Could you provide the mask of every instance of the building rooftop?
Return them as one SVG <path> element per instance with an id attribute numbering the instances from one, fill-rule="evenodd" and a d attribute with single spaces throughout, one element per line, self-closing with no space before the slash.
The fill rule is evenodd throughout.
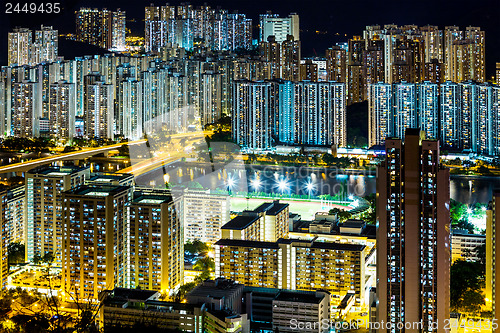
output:
<path id="1" fill-rule="evenodd" d="M 113 298 L 118 298 L 126 300 L 143 301 L 149 300 L 150 299 L 156 296 L 158 293 L 157 291 L 147 290 L 134 289 L 120 288 L 116 288 L 111 292 L 110 296 Z"/>
<path id="2" fill-rule="evenodd" d="M 275 298 L 276 301 L 295 302 L 305 303 L 318 304 L 324 299 L 324 295 L 314 292 L 291 290 L 281 290 Z"/>
<path id="3" fill-rule="evenodd" d="M 38 175 L 51 176 L 58 177 L 67 175 L 88 169 L 90 169 L 88 167 L 68 166 L 41 166 L 36 168 L 35 168 L 28 171 L 29 174 L 34 174 Z"/>
<path id="4" fill-rule="evenodd" d="M 146 301 L 145 302 L 145 306 L 146 310 L 151 310 L 152 308 L 157 309 L 162 309 L 162 311 L 172 312 L 180 310 L 186 310 L 193 311 L 195 305 L 184 303 L 170 302 L 155 300 L 148 300 Z"/>
<path id="5" fill-rule="evenodd" d="M 133 204 L 137 204 L 146 205 L 144 204 L 153 205 L 159 205 L 163 203 L 168 203 L 173 201 L 172 196 L 168 194 L 160 195 L 162 194 L 144 194 L 139 192 L 139 193 L 135 192 L 134 197 L 132 201 Z"/>
<path id="6" fill-rule="evenodd" d="M 340 224 L 340 227 L 351 228 L 363 228 L 366 224 L 367 223 L 361 220 L 356 220 L 350 219 Z"/>
<path id="7" fill-rule="evenodd" d="M 226 246 L 230 246 L 239 247 L 237 246 L 246 247 L 262 248 L 275 249 L 279 249 L 279 247 L 278 243 L 274 242 L 248 241 L 250 240 L 228 239 L 221 239 L 215 243 L 215 245 Z"/>
<path id="8" fill-rule="evenodd" d="M 231 220 L 221 227 L 221 229 L 240 230 L 246 229 L 248 227 L 260 218 L 260 216 L 252 214 L 250 215 L 251 214 L 247 215 L 241 215 L 237 216 Z"/>
<path id="9" fill-rule="evenodd" d="M 276 200 L 270 203 L 264 203 L 254 209 L 254 212 L 259 213 L 264 212 L 268 215 L 275 216 L 289 206 L 288 204 L 280 203 L 279 200 Z"/>
<path id="10" fill-rule="evenodd" d="M 290 244 L 296 247 L 303 247 L 323 249 L 345 251 L 354 251 L 356 252 L 364 250 L 366 246 L 359 244 L 351 244 L 331 242 L 321 242 L 312 240 L 288 239 L 281 238 L 276 242 L 268 242 L 254 241 L 234 239 L 222 239 L 216 242 L 215 245 L 226 246 L 243 247 L 252 248 L 256 248 L 279 249 L 279 244 Z"/>
<path id="11" fill-rule="evenodd" d="M 205 297 L 209 296 L 213 298 L 214 297 L 223 297 L 228 294 L 238 290 L 242 290 L 244 286 L 243 284 L 240 284 L 234 281 L 223 278 L 216 278 L 218 279 L 205 281 L 193 289 L 187 296 Z"/>
<path id="12" fill-rule="evenodd" d="M 117 194 L 130 189 L 130 187 L 126 186 L 104 186 L 88 185 L 85 185 L 69 190 L 64 193 L 71 195 L 78 195 L 83 196 L 83 195 L 91 197 L 102 197 L 110 195 Z"/>
<path id="13" fill-rule="evenodd" d="M 223 310 L 209 310 L 208 312 L 215 317 L 224 322 L 227 319 L 232 319 L 239 318 L 242 316 L 225 309 L 221 309 Z"/>
<path id="14" fill-rule="evenodd" d="M 134 175 L 130 174 L 104 173 L 93 173 L 88 180 L 89 183 L 118 183 L 122 181 L 132 180 Z"/>
<path id="15" fill-rule="evenodd" d="M 329 233 L 320 232 L 320 230 L 316 230 L 315 232 L 311 232 L 309 228 L 311 224 L 317 223 L 319 221 L 308 221 L 300 220 L 294 227 L 293 232 L 299 233 L 320 235 L 324 234 L 331 235 L 341 235 L 362 237 L 366 237 L 370 239 L 376 239 L 376 225 L 367 224 L 363 221 L 349 220 L 344 223 L 335 223 Z M 360 233 L 354 233 L 348 232 L 350 228 L 360 228 Z M 365 224 L 361 229 L 359 225 L 356 225 L 360 222 Z"/>

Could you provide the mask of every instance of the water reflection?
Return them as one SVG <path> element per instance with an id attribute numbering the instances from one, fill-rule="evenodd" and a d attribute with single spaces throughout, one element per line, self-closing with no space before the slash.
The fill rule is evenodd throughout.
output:
<path id="1" fill-rule="evenodd" d="M 204 188 L 226 190 L 228 177 L 234 180 L 237 187 L 233 191 L 255 191 L 267 193 L 278 193 L 283 192 L 300 195 L 311 195 L 315 196 L 327 194 L 332 195 L 340 195 L 343 199 L 349 195 L 364 196 L 376 192 L 376 177 L 372 174 L 365 175 L 361 174 L 343 174 L 334 169 L 319 169 L 299 167 L 252 166 L 246 165 L 244 171 L 240 165 L 233 168 L 229 165 L 219 170 L 212 170 L 211 166 L 188 166 L 179 163 L 171 166 L 160 168 L 141 176 L 136 179 L 137 184 L 149 185 L 153 179 L 156 185 L 163 184 L 167 181 L 172 185 L 195 181 L 201 184 Z M 481 203 L 490 202 L 493 191 L 500 188 L 500 177 L 470 177 L 453 175 L 450 182 L 450 195 L 452 199 L 468 204 Z M 281 190 L 279 186 L 280 180 L 284 180 Z M 258 188 L 254 188 L 256 184 L 255 179 L 258 179 Z M 283 188 L 285 181 L 287 189 Z"/>

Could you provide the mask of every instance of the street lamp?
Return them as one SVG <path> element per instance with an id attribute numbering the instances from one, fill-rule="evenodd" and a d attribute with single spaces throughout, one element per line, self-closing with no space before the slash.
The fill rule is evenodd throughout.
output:
<path id="1" fill-rule="evenodd" d="M 315 185 L 311 182 L 313 181 L 309 181 L 305 184 L 305 188 L 307 191 L 310 199 L 311 194 L 315 189 Z"/>
<path id="2" fill-rule="evenodd" d="M 277 181 L 277 187 L 278 189 L 281 193 L 282 194 L 290 189 L 290 187 L 286 179 L 282 178 Z"/>
<path id="3" fill-rule="evenodd" d="M 231 192 L 235 186 L 236 184 L 236 180 L 234 179 L 230 176 L 228 176 L 226 183 L 227 188 L 229 193 L 231 193 Z"/>
<path id="4" fill-rule="evenodd" d="M 261 182 L 259 178 L 255 177 L 250 183 L 251 183 L 251 186 L 254 190 L 254 192 L 258 192 L 261 187 Z"/>

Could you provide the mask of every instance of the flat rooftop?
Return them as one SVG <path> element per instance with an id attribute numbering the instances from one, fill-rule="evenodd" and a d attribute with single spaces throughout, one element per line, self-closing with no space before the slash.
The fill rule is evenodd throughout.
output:
<path id="1" fill-rule="evenodd" d="M 94 173 L 96 174 L 92 174 L 88 181 L 93 182 L 106 183 L 117 182 L 115 181 L 126 180 L 134 177 L 132 174 L 119 174 L 99 173 Z"/>
<path id="2" fill-rule="evenodd" d="M 126 186 L 104 186 L 88 185 L 84 185 L 67 191 L 64 193 L 71 195 L 76 195 L 92 197 L 102 197 L 114 194 L 117 194 L 130 189 L 130 187 Z"/>
<path id="3" fill-rule="evenodd" d="M 295 302 L 304 303 L 319 304 L 324 299 L 324 295 L 320 296 L 316 294 L 316 292 L 299 291 L 287 290 L 283 290 L 278 293 L 275 299 L 276 301 Z"/>
<path id="4" fill-rule="evenodd" d="M 171 196 L 167 194 L 163 195 L 155 194 L 134 194 L 134 197 L 132 201 L 133 204 L 138 204 L 145 205 L 143 204 L 152 205 L 159 205 L 163 203 L 173 202 L 172 201 L 172 196 Z"/>
<path id="5" fill-rule="evenodd" d="M 260 218 L 260 216 L 256 215 L 239 215 L 231 220 L 221 227 L 221 229 L 238 230 L 242 230 L 247 228 L 248 227 Z"/>
<path id="6" fill-rule="evenodd" d="M 30 174 L 58 177 L 69 175 L 86 169 L 90 169 L 88 167 L 68 166 L 60 166 L 62 167 L 54 166 L 42 166 L 29 170 L 28 173 Z"/>
<path id="7" fill-rule="evenodd" d="M 279 247 L 278 243 L 274 242 L 269 242 L 251 241 L 247 240 L 231 239 L 221 239 L 215 243 L 215 245 L 226 246 L 240 247 L 257 248 L 278 249 L 279 249 Z"/>
<path id="8" fill-rule="evenodd" d="M 346 251 L 351 251 L 358 252 L 364 250 L 366 246 L 359 244 L 354 244 L 331 242 L 309 241 L 294 239 L 279 239 L 277 243 L 287 244 L 291 244 L 294 246 L 299 247 L 321 249 L 333 250 Z"/>
<path id="9" fill-rule="evenodd" d="M 274 216 L 276 215 L 285 209 L 290 205 L 282 203 L 281 202 L 280 204 L 278 200 L 270 203 L 264 203 L 254 209 L 254 213 L 255 212 L 259 213 L 264 212 L 268 215 Z"/>
<path id="10" fill-rule="evenodd" d="M 202 297 L 219 298 L 223 298 L 229 295 L 243 291 L 244 285 L 235 282 L 231 280 L 223 279 L 218 279 L 214 280 L 205 281 L 197 286 L 190 292 L 185 296 L 190 297 Z"/>
<path id="11" fill-rule="evenodd" d="M 366 246 L 359 244 L 351 244 L 331 242 L 324 242 L 304 240 L 294 239 L 285 239 L 281 238 L 276 242 L 268 242 L 254 241 L 234 239 L 222 239 L 216 242 L 215 245 L 224 246 L 242 247 L 251 248 L 256 248 L 279 249 L 279 244 L 290 244 L 295 247 L 299 247 L 319 249 L 359 252 L 364 250 Z"/>
<path id="12" fill-rule="evenodd" d="M 342 233 L 340 231 L 340 227 L 347 228 L 360 228 L 356 223 L 352 224 L 348 223 L 347 225 L 338 223 L 340 224 L 334 224 L 331 232 L 327 233 L 320 233 L 316 232 L 312 234 L 319 235 L 341 235 L 355 237 L 365 237 L 369 239 L 376 239 L 376 225 L 369 224 L 365 224 L 362 229 L 360 234 Z M 294 228 L 292 232 L 297 233 L 311 234 L 309 231 L 309 226 L 314 223 L 317 223 L 317 221 L 309 221 L 301 220 Z M 350 221 L 346 221 L 346 223 Z"/>
<path id="13" fill-rule="evenodd" d="M 112 293 L 111 295 L 116 298 L 120 298 L 130 300 L 141 300 L 145 301 L 157 294 L 157 291 L 149 290 L 132 289 L 122 288 L 115 288 Z"/>

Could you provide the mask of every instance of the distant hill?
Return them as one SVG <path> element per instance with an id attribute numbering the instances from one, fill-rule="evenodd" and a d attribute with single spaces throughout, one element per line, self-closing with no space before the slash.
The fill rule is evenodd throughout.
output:
<path id="1" fill-rule="evenodd" d="M 77 57 L 82 57 L 86 55 L 101 55 L 113 53 L 105 49 L 92 45 L 60 37 L 59 40 L 59 55 L 62 56 L 67 60 L 71 60 Z"/>
<path id="2" fill-rule="evenodd" d="M 347 135 L 348 145 L 352 147 L 363 147 L 367 145 L 368 141 L 368 103 L 366 100 L 365 102 L 357 103 L 347 106 L 346 114 L 347 118 Z"/>

